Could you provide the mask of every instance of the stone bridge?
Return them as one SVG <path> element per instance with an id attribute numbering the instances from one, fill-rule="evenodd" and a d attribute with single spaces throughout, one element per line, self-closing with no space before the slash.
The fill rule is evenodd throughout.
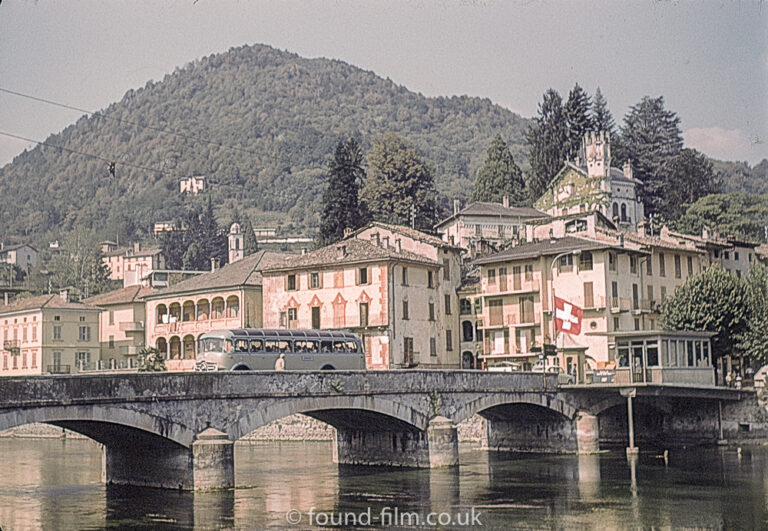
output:
<path id="1" fill-rule="evenodd" d="M 633 398 L 625 398 L 627 386 L 557 386 L 557 376 L 538 373 L 497 373 L 478 371 L 407 370 L 393 371 L 158 373 L 0 378 L 0 431 L 34 421 L 56 425 L 88 436 L 104 446 L 104 480 L 113 483 L 187 489 L 231 487 L 234 483 L 234 442 L 254 430 L 286 416 L 301 413 L 332 425 L 338 430 L 334 458 L 338 463 L 422 467 L 458 465 L 456 424 L 478 413 L 487 419 L 489 449 L 541 452 L 597 452 L 600 441 L 625 443 L 628 426 L 641 422 L 639 441 L 689 437 L 712 441 L 723 438 L 722 403 L 734 404 L 748 394 L 727 389 L 641 385 L 632 387 L 638 420 L 627 422 Z"/>

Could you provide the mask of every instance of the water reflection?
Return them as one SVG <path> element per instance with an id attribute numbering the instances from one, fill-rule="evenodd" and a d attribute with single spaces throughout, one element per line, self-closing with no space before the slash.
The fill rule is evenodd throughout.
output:
<path id="1" fill-rule="evenodd" d="M 286 512 L 297 508 L 304 516 L 301 528 L 307 528 L 307 512 L 362 513 L 370 507 L 374 517 L 389 507 L 421 514 L 477 510 L 486 529 L 501 529 L 510 527 L 601 528 L 651 527 L 762 528 L 768 527 L 768 448 L 744 448 L 740 454 L 733 448 L 672 451 L 667 466 L 659 455 L 644 454 L 630 461 L 621 452 L 580 456 L 515 455 L 462 449 L 460 468 L 424 470 L 338 466 L 332 462 L 332 443 L 270 443 L 236 446 L 236 490 L 196 493 L 118 486 L 105 487 L 101 482 L 101 447 L 87 440 L 0 440 L 0 451 L 5 463 L 0 472 L 0 526 L 4 529 L 91 529 L 132 527 L 197 529 L 287 527 Z"/>

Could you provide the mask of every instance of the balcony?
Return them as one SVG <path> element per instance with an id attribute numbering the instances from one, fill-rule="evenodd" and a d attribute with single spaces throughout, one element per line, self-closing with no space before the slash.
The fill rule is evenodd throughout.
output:
<path id="1" fill-rule="evenodd" d="M 140 321 L 134 322 L 123 322 L 119 323 L 119 331 L 127 333 L 143 333 L 145 329 L 144 322 Z"/>
<path id="2" fill-rule="evenodd" d="M 538 315 L 528 315 L 521 317 L 517 314 L 506 314 L 501 317 L 496 316 L 493 318 L 489 319 L 489 323 L 486 327 L 484 318 L 478 319 L 479 329 L 493 329 L 513 327 L 523 327 L 540 326 L 540 319 Z"/>
<path id="3" fill-rule="evenodd" d="M 610 309 L 612 313 L 616 313 L 620 312 L 629 311 L 631 308 L 632 302 L 629 298 L 611 297 L 609 301 L 610 303 Z"/>
<path id="4" fill-rule="evenodd" d="M 4 340 L 3 342 L 3 346 L 4 350 L 8 350 L 9 351 L 15 349 L 19 349 L 20 347 L 20 341 L 16 340 Z"/>
<path id="5" fill-rule="evenodd" d="M 234 317 L 215 319 L 208 319 L 196 321 L 179 321 L 168 323 L 160 323 L 155 325 L 153 335 L 192 334 L 196 335 L 212 330 L 221 329 L 238 328 L 242 326 L 240 316 Z"/>
<path id="6" fill-rule="evenodd" d="M 635 314 L 645 313 L 649 313 L 658 311 L 658 301 L 654 300 L 646 299 L 632 299 L 632 312 Z"/>
<path id="7" fill-rule="evenodd" d="M 50 374 L 70 374 L 71 370 L 71 365 L 47 365 L 47 372 Z"/>
<path id="8" fill-rule="evenodd" d="M 485 289 L 481 295 L 483 297 L 490 297 L 502 295 L 510 295 L 528 293 L 536 293 L 540 291 L 540 283 L 534 280 L 528 281 L 523 281 L 516 285 L 514 282 L 500 282 L 498 279 L 496 283 L 485 283 L 484 286 Z"/>

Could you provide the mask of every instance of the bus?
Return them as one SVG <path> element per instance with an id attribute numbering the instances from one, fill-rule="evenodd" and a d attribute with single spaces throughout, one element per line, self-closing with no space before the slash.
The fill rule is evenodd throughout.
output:
<path id="1" fill-rule="evenodd" d="M 274 370 L 276 360 L 281 354 L 285 354 L 285 370 L 366 370 L 365 355 L 361 339 L 356 334 L 340 331 L 317 330 L 253 329 L 249 328 L 212 331 L 202 334 L 198 342 L 195 370 L 200 371 L 235 370 Z"/>

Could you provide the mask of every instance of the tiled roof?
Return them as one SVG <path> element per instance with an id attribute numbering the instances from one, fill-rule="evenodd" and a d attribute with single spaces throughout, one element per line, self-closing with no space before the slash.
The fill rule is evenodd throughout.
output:
<path id="1" fill-rule="evenodd" d="M 100 310 L 93 306 L 77 302 L 70 302 L 63 299 L 57 294 L 48 294 L 20 300 L 5 306 L 0 306 L 0 315 L 8 313 L 13 313 L 23 311 L 40 309 L 44 308 L 51 309 L 95 310 Z"/>
<path id="2" fill-rule="evenodd" d="M 131 248 L 121 248 L 115 250 L 103 253 L 103 256 L 107 257 L 116 256 L 136 257 L 143 256 L 150 256 L 158 254 L 162 252 L 160 248 L 151 248 L 139 251 L 135 251 Z"/>
<path id="3" fill-rule="evenodd" d="M 700 253 L 705 252 L 698 248 L 685 245 L 685 244 L 668 238 L 664 239 L 658 236 L 648 236 L 630 232 L 624 233 L 626 240 L 641 245 L 649 247 L 654 247 L 671 250 L 686 251 Z"/>
<path id="4" fill-rule="evenodd" d="M 17 244 L 4 246 L 1 250 L 0 248 L 0 253 L 5 253 L 5 252 L 19 249 L 23 247 L 28 247 L 36 251 L 36 249 L 32 246 L 31 245 L 22 243 L 23 244 Z"/>
<path id="5" fill-rule="evenodd" d="M 431 265 L 439 265 L 438 263 L 415 253 L 404 250 L 398 251 L 391 247 L 386 248 L 374 244 L 366 240 L 352 238 L 330 245 L 305 254 L 292 257 L 281 264 L 266 268 L 265 271 L 279 271 L 346 264 L 376 261 L 405 261 L 421 263 Z"/>
<path id="6" fill-rule="evenodd" d="M 476 259 L 473 263 L 479 265 L 512 260 L 518 260 L 536 258 L 542 256 L 556 255 L 562 253 L 578 250 L 585 251 L 609 248 L 620 248 L 620 245 L 611 242 L 592 240 L 570 236 L 562 238 L 522 244 L 512 247 L 498 253 Z"/>
<path id="7" fill-rule="evenodd" d="M 485 202 L 472 202 L 463 209 L 439 222 L 435 226 L 436 228 L 444 225 L 456 218 L 460 216 L 484 216 L 498 218 L 511 218 L 528 219 L 544 217 L 549 215 L 532 207 L 506 207 L 499 203 Z"/>
<path id="8" fill-rule="evenodd" d="M 121 304 L 139 301 L 140 298 L 155 292 L 153 288 L 146 287 L 139 285 L 135 285 L 105 293 L 92 297 L 83 300 L 84 303 L 96 306 L 102 306 L 116 304 Z"/>
<path id="9" fill-rule="evenodd" d="M 363 231 L 373 227 L 379 227 L 383 229 L 398 233 L 414 240 L 441 247 L 456 247 L 438 237 L 406 226 L 387 224 L 379 222 L 372 222 L 353 233 L 353 237 Z"/>
<path id="10" fill-rule="evenodd" d="M 170 287 L 145 296 L 144 299 L 153 299 L 183 293 L 232 288 L 240 286 L 260 286 L 262 282 L 261 270 L 284 263 L 288 258 L 294 255 L 265 251 L 259 251 L 234 263 L 225 265 L 217 271 L 198 275 L 178 283 Z"/>

